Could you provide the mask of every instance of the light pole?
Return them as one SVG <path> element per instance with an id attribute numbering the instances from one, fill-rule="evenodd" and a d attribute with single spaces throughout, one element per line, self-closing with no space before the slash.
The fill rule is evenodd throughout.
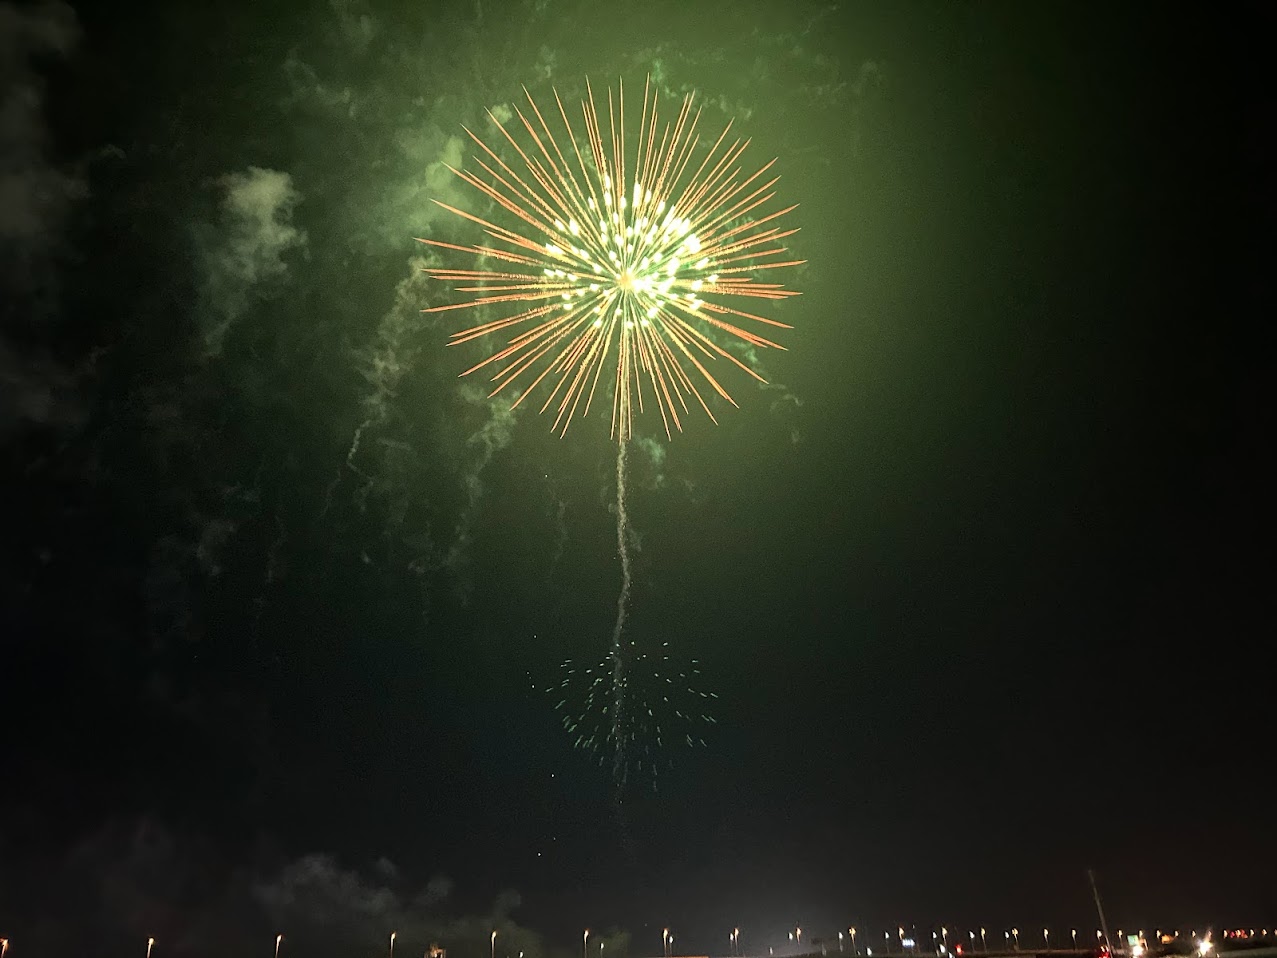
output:
<path id="1" fill-rule="evenodd" d="M 590 933 L 590 929 L 586 928 L 583 935 L 583 958 L 588 958 L 588 940 Z M 495 931 L 494 936 L 495 938 Z"/>
<path id="2" fill-rule="evenodd" d="M 394 946 L 395 941 L 396 937 L 396 932 L 392 931 L 389 937 L 389 958 L 393 958 Z"/>
<path id="3" fill-rule="evenodd" d="M 671 934 L 668 939 L 669 946 L 670 952 L 670 958 L 673 958 L 672 951 L 673 953 L 673 948 L 674 936 Z"/>
<path id="4" fill-rule="evenodd" d="M 947 952 L 947 927 L 942 926 L 941 933 L 942 939 L 942 943 L 946 952 Z"/>
<path id="5" fill-rule="evenodd" d="M 1071 936 L 1073 948 L 1075 951 L 1077 947 L 1077 931 L 1074 927 L 1071 931 Z"/>
<path id="6" fill-rule="evenodd" d="M 491 958 L 495 958 L 495 941 L 497 937 L 497 930 L 494 929 L 491 933 L 490 938 L 490 952 Z"/>
<path id="7" fill-rule="evenodd" d="M 902 926 L 898 926 L 898 937 L 900 944 L 900 948 L 902 956 L 905 952 L 904 939 L 904 931 Z"/>
<path id="8" fill-rule="evenodd" d="M 4 958 L 9 946 L 9 938 L 0 938 L 0 958 Z"/>
<path id="9" fill-rule="evenodd" d="M 857 954 L 856 937 L 857 932 L 855 927 L 849 927 L 848 931 L 850 935 L 853 952 L 853 956 Z"/>
<path id="10" fill-rule="evenodd" d="M 281 934 L 277 934 L 274 952 L 275 958 L 279 958 L 279 954 L 282 941 L 284 940 L 284 936 Z"/>
<path id="11" fill-rule="evenodd" d="M 670 936 L 668 928 L 664 928 L 662 933 L 663 949 L 663 954 L 665 958 L 669 958 L 670 951 L 669 948 L 669 944 Z"/>
<path id="12" fill-rule="evenodd" d="M 1044 947 L 1049 950 L 1049 930 L 1045 927 L 1043 928 L 1044 942 Z"/>
<path id="13" fill-rule="evenodd" d="M 153 947 L 155 940 L 153 937 L 148 937 L 147 941 L 147 945 L 146 958 L 150 958 Z"/>
<path id="14" fill-rule="evenodd" d="M 843 945 L 844 935 L 842 931 L 838 931 L 839 948 L 839 952 L 842 953 L 843 951 Z"/>
<path id="15" fill-rule="evenodd" d="M 1014 937 L 1015 941 L 1015 946 L 1016 950 L 1019 950 L 1018 941 L 1018 928 L 1013 927 L 1011 932 Z"/>
<path id="16" fill-rule="evenodd" d="M 975 947 L 974 943 L 975 939 L 975 931 L 969 931 L 969 939 L 971 944 L 970 946 L 973 953 L 975 952 Z"/>
<path id="17" fill-rule="evenodd" d="M 987 954 L 988 950 L 987 945 L 986 929 L 982 926 L 980 929 L 980 935 L 984 952 Z"/>

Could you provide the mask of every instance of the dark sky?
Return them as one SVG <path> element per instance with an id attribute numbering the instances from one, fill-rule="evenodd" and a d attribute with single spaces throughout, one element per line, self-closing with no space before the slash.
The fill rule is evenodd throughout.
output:
<path id="1" fill-rule="evenodd" d="M 584 926 L 632 931 L 631 955 L 655 954 L 668 924 L 684 954 L 724 953 L 734 925 L 750 949 L 856 924 L 877 940 L 897 926 L 1095 928 L 1085 869 L 1096 868 L 1114 928 L 1276 922 L 1271 624 L 1270 341 L 1263 246 L 1273 213 L 1259 131 L 1271 101 L 1262 67 L 1273 19 L 1247 8 L 1002 3 L 612 2 L 0 3 L 0 562 L 0 933 L 41 954 L 125 954 L 153 934 L 174 954 L 264 953 L 280 930 L 313 955 L 374 948 L 393 928 L 416 953 L 433 937 L 478 958 L 496 920 L 502 947 L 574 946 Z M 716 694 L 704 749 L 667 749 L 657 791 L 630 789 L 619 806 L 609 775 L 572 747 L 543 688 L 565 659 L 596 662 L 607 652 L 619 583 L 606 414 L 553 438 L 549 419 L 482 398 L 444 344 L 453 322 L 417 312 L 447 294 L 421 277 L 417 236 L 462 237 L 429 199 L 468 199 L 440 163 L 470 163 L 460 129 L 521 95 L 651 74 L 666 91 L 700 90 L 710 128 L 735 115 L 756 163 L 778 156 L 783 201 L 799 203 L 785 352 L 764 357 L 770 389 L 730 381 L 741 405 L 666 441 L 649 417 L 631 456 L 629 511 L 637 539 L 629 636 L 699 666 L 696 687 Z"/>

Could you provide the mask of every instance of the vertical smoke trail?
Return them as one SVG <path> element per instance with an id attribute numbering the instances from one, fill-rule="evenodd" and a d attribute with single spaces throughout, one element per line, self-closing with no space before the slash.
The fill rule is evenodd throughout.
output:
<path id="1" fill-rule="evenodd" d="M 617 464 L 617 549 L 621 564 L 622 581 L 617 601 L 617 615 L 613 632 L 610 656 L 612 668 L 612 734 L 614 746 L 613 767 L 613 778 L 618 790 L 624 785 L 626 774 L 626 733 L 623 720 L 625 677 L 621 639 L 626 619 L 631 585 L 630 561 L 628 547 L 628 518 L 625 499 L 626 494 L 625 475 L 627 444 L 623 439 L 618 441 Z"/>

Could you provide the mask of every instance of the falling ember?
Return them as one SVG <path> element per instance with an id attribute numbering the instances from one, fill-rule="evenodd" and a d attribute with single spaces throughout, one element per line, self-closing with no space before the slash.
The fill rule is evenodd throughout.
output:
<path id="1" fill-rule="evenodd" d="M 540 387 L 549 390 L 540 410 L 555 409 L 554 430 L 564 434 L 575 414 L 587 415 L 599 389 L 612 390 L 612 436 L 623 442 L 632 436 L 634 413 L 654 401 L 669 436 L 694 403 L 715 419 L 702 391 L 706 384 L 734 406 L 735 402 L 706 365 L 723 358 L 760 381 L 763 377 L 716 342 L 714 329 L 756 347 L 785 348 L 736 323 L 792 328 L 741 308 L 752 299 L 777 300 L 799 294 L 778 284 L 759 282 L 752 274 L 802 263 L 779 260 L 787 251 L 780 241 L 798 231 L 769 225 L 796 207 L 764 212 L 778 178 L 763 179 L 775 160 L 745 177 L 738 163 L 749 141 L 727 142 L 731 122 L 693 169 L 700 139 L 691 94 L 684 97 L 674 124 L 658 122 L 656 93 L 648 80 L 634 142 L 627 147 L 623 86 L 608 97 L 605 129 L 589 86 L 582 107 L 585 136 L 579 138 L 556 91 L 555 100 L 566 136 L 566 153 L 526 88 L 530 114 L 515 110 L 529 141 L 522 144 L 490 111 L 488 115 L 520 159 L 512 167 L 470 130 L 466 130 L 485 156 L 474 159 L 488 177 L 448 168 L 520 222 L 505 227 L 436 200 L 438 206 L 482 226 L 494 245 L 463 246 L 424 238 L 420 242 L 505 263 L 498 269 L 430 268 L 424 271 L 474 298 L 464 302 L 427 308 L 424 313 L 498 305 L 517 312 L 453 333 L 450 346 L 500 332 L 510 335 L 503 347 L 462 374 L 491 371 L 492 396 L 512 385 L 522 390 L 514 406 Z"/>

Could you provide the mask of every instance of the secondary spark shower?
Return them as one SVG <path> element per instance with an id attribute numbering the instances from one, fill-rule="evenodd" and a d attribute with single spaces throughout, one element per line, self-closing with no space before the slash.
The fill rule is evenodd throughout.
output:
<path id="1" fill-rule="evenodd" d="M 749 298 L 774 301 L 799 294 L 750 275 L 804 262 L 780 259 L 788 250 L 779 242 L 798 231 L 771 225 L 795 206 L 764 213 L 779 177 L 764 178 L 776 160 L 745 177 L 739 162 L 749 140 L 728 141 L 730 122 L 706 153 L 696 129 L 702 112 L 686 94 L 673 124 L 658 119 L 658 95 L 647 81 L 638 125 L 627 143 L 624 89 L 607 90 L 607 112 L 601 119 L 590 84 L 582 108 L 585 137 L 579 137 L 556 90 L 553 98 L 566 135 L 566 153 L 527 89 L 528 112 L 514 109 L 527 139 L 523 142 L 489 110 L 488 115 L 513 152 L 510 165 L 471 130 L 465 130 L 483 153 L 473 159 L 488 177 L 449 167 L 452 172 L 519 221 L 506 227 L 437 200 L 437 205 L 481 226 L 494 244 L 466 246 L 422 238 L 423 243 L 477 256 L 479 269 L 429 268 L 425 272 L 473 298 L 426 309 L 423 313 L 506 305 L 518 311 L 451 334 L 450 346 L 493 334 L 510 333 L 503 347 L 462 374 L 491 371 L 492 396 L 511 386 L 521 390 L 513 406 L 544 385 L 548 392 L 540 411 L 554 408 L 554 430 L 564 435 L 575 415 L 587 415 L 601 385 L 612 392 L 611 435 L 622 443 L 632 436 L 635 412 L 655 403 L 668 437 L 695 404 L 715 419 L 703 390 L 706 384 L 727 401 L 737 405 L 708 366 L 723 358 L 761 382 L 763 377 L 719 343 L 715 330 L 755 347 L 785 348 L 736 323 L 792 328 L 741 308 Z"/>

